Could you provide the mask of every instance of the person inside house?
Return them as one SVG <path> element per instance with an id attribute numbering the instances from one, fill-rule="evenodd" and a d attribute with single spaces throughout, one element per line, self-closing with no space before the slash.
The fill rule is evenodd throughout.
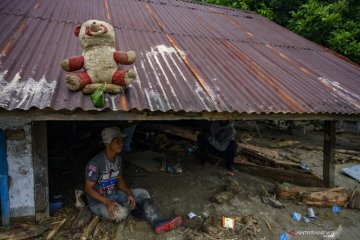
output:
<path id="1" fill-rule="evenodd" d="M 237 143 L 235 139 L 236 132 L 234 126 L 234 122 L 229 120 L 222 120 L 220 121 L 214 121 L 210 123 L 209 131 L 198 135 L 197 138 L 197 142 L 200 156 L 203 165 L 208 159 L 209 155 L 211 155 L 222 158 L 225 162 L 227 167 L 231 172 L 235 171 L 234 164 L 234 159 L 236 154 L 237 148 Z"/>
<path id="2" fill-rule="evenodd" d="M 91 211 L 96 215 L 98 215 L 106 219 L 118 222 L 125 219 L 131 213 L 137 217 L 146 219 L 152 226 L 156 233 L 171 231 L 182 224 L 182 217 L 178 216 L 173 218 L 166 218 L 162 215 L 146 190 L 140 188 L 130 189 L 125 180 L 122 174 L 122 159 L 120 155 L 122 151 L 124 137 L 127 136 L 117 127 L 109 127 L 102 130 L 101 135 L 104 146 L 104 150 L 94 157 L 86 166 L 85 189 Z"/>

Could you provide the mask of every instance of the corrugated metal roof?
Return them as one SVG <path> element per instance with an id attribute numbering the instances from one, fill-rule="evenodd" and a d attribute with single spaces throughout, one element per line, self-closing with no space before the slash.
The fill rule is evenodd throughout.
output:
<path id="1" fill-rule="evenodd" d="M 11 110 L 18 109 L 27 110 L 31 108 L 51 108 L 55 110 L 94 109 L 89 97 L 79 92 L 72 92 L 67 89 L 65 82 L 65 72 L 59 67 L 61 60 L 82 53 L 78 39 L 73 34 L 73 30 L 76 25 L 90 19 L 97 19 L 109 22 L 115 27 L 117 49 L 137 51 L 137 61 L 133 66 L 138 74 L 138 78 L 125 92 L 115 96 L 106 95 L 107 108 L 124 111 L 133 110 L 202 112 L 209 111 L 266 114 L 271 113 L 317 113 L 360 114 L 360 67 L 254 13 L 183 1 L 167 0 L 140 1 L 92 0 L 13 0 L 0 2 L 0 108 Z"/>

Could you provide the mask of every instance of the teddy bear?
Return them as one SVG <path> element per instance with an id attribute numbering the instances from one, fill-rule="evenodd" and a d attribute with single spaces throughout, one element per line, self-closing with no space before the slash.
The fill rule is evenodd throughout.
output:
<path id="1" fill-rule="evenodd" d="M 119 64 L 129 65 L 135 63 L 136 55 L 134 51 L 123 52 L 115 50 L 115 36 L 113 27 L 107 22 L 96 20 L 89 20 L 81 25 L 76 27 L 74 31 L 75 35 L 79 38 L 81 46 L 83 50 L 82 54 L 78 56 L 74 56 L 64 60 L 61 64 L 62 69 L 68 72 L 72 72 L 66 76 L 66 82 L 69 89 L 74 91 L 82 90 L 83 93 L 92 94 L 105 83 L 104 92 L 112 94 L 120 93 L 134 81 L 136 77 L 136 72 L 132 69 L 127 71 L 123 70 L 119 67 Z M 84 71 L 80 71 L 74 72 L 73 71 L 84 69 Z"/>

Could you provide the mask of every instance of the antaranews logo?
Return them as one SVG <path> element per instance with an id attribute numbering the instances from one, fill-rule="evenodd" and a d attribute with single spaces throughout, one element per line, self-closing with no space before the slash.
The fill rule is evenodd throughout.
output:
<path id="1" fill-rule="evenodd" d="M 335 234 L 336 236 L 336 231 L 326 231 L 304 230 L 292 230 L 286 233 L 280 233 L 279 236 L 279 240 L 288 240 L 293 237 L 298 236 L 314 235 L 323 236 L 325 240 L 326 239 L 334 239 Z"/>

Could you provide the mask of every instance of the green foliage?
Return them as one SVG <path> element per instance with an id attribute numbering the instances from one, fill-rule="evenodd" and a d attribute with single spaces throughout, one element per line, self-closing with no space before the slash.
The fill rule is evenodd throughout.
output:
<path id="1" fill-rule="evenodd" d="M 342 0 L 338 2 L 332 4 L 322 3 L 315 0 L 309 0 L 308 3 L 302 5 L 297 12 L 293 11 L 291 13 L 292 17 L 289 22 L 289 28 L 293 31 L 322 45 L 326 45 L 329 34 L 336 29 L 341 25 L 342 17 L 343 13 L 347 7 L 346 0 Z"/>
<path id="2" fill-rule="evenodd" d="M 207 0 L 206 2 L 244 10 L 250 10 L 270 19 L 281 25 L 286 27 L 295 32 L 317 43 L 334 50 L 348 57 L 355 62 L 360 63 L 360 0 Z"/>
<path id="3" fill-rule="evenodd" d="M 360 5 L 357 1 L 342 0 L 330 3 L 313 0 L 309 0 L 308 3 L 302 5 L 298 11 L 291 12 L 292 17 L 289 22 L 289 29 L 311 40 L 340 53 L 348 57 L 354 61 L 360 63 L 360 15 L 359 13 Z"/>

